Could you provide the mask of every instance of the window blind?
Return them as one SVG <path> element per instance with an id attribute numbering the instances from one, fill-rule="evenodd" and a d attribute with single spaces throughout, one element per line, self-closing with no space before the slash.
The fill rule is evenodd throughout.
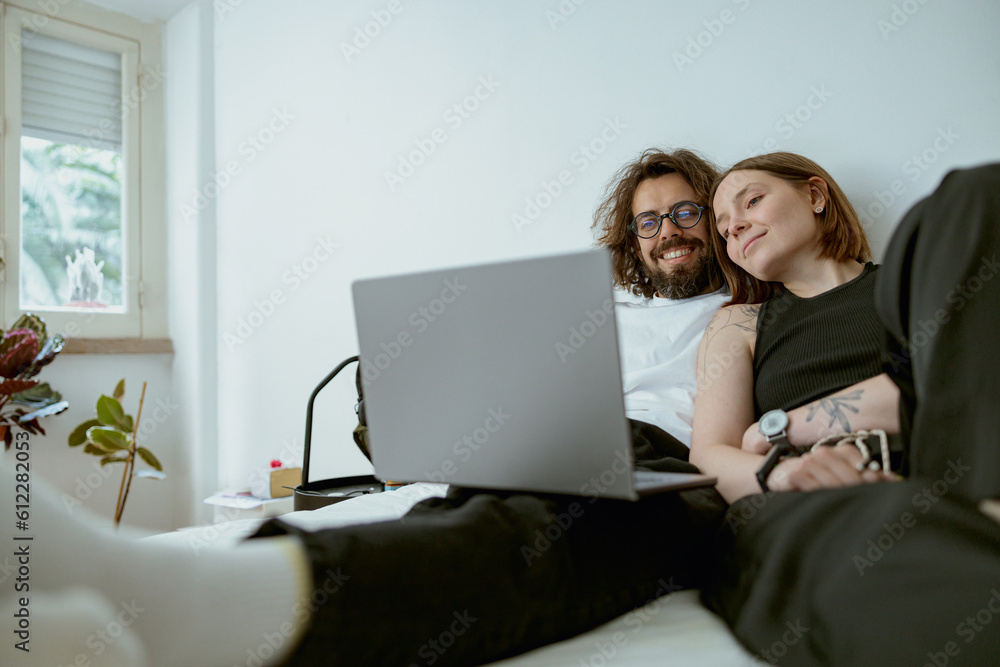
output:
<path id="1" fill-rule="evenodd" d="M 103 51 L 35 33 L 24 32 L 22 43 L 22 134 L 58 142 L 84 145 L 120 151 L 122 140 L 122 82 L 120 54 Z"/>

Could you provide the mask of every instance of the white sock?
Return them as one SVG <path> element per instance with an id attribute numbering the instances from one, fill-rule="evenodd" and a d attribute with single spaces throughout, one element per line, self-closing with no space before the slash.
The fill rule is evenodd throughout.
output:
<path id="1" fill-rule="evenodd" d="M 27 549 L 28 580 L 19 582 L 23 590 L 16 590 L 17 576 L 10 576 L 0 584 L 0 591 L 5 603 L 40 592 L 57 592 L 82 585 L 95 590 L 118 611 L 117 622 L 79 634 L 79 653 L 92 663 L 114 634 L 136 633 L 153 666 L 271 665 L 285 659 L 298 643 L 309 621 L 307 606 L 302 603 L 312 588 L 310 565 L 302 544 L 292 537 L 254 540 L 226 549 L 194 549 L 188 546 L 136 541 L 137 533 L 123 529 L 117 533 L 100 527 L 94 517 L 83 511 L 70 516 L 57 502 L 58 492 L 31 472 L 27 530 L 17 529 L 18 490 L 9 458 L 0 464 L 0 555 L 12 554 L 13 566 Z M 48 640 L 34 634 L 30 640 L 37 646 Z M 11 635 L 5 632 L 3 641 L 9 642 Z M 35 664 L 29 659 L 20 664 Z"/>

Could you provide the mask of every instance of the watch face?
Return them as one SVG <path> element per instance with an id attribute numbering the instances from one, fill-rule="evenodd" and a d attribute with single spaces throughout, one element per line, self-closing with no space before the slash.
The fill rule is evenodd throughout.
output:
<path id="1" fill-rule="evenodd" d="M 767 437 L 775 435 L 785 430 L 788 424 L 788 416 L 783 410 L 773 410 L 764 414 L 761 418 L 759 424 L 759 429 L 761 433 Z"/>

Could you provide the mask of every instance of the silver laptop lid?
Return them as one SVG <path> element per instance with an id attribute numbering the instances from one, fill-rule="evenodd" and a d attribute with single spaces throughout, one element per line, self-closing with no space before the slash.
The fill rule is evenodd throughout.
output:
<path id="1" fill-rule="evenodd" d="M 380 478 L 402 481 L 436 481 L 476 487 L 592 495 L 607 497 L 634 498 L 629 430 L 625 419 L 608 254 L 601 249 L 568 254 L 357 281 L 353 288 L 370 442 L 376 472 Z"/>

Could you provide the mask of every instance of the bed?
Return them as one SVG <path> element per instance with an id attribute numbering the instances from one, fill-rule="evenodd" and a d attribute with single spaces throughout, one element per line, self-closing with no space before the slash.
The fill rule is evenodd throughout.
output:
<path id="1" fill-rule="evenodd" d="M 723 623 L 700 603 L 697 591 L 683 591 L 666 595 L 641 608 L 582 635 L 492 664 L 496 667 L 602 667 L 616 665 L 660 667 L 666 664 L 714 667 L 748 667 L 767 664 L 757 660 L 739 645 Z M 283 519 L 300 527 L 312 530 L 399 518 L 414 504 L 425 498 L 444 495 L 447 486 L 442 484 L 419 483 L 406 486 L 396 491 L 359 497 L 316 510 L 285 514 Z M 180 541 L 201 547 L 216 548 L 234 544 L 254 531 L 260 520 L 251 519 L 179 531 L 149 538 L 153 540 Z"/>

